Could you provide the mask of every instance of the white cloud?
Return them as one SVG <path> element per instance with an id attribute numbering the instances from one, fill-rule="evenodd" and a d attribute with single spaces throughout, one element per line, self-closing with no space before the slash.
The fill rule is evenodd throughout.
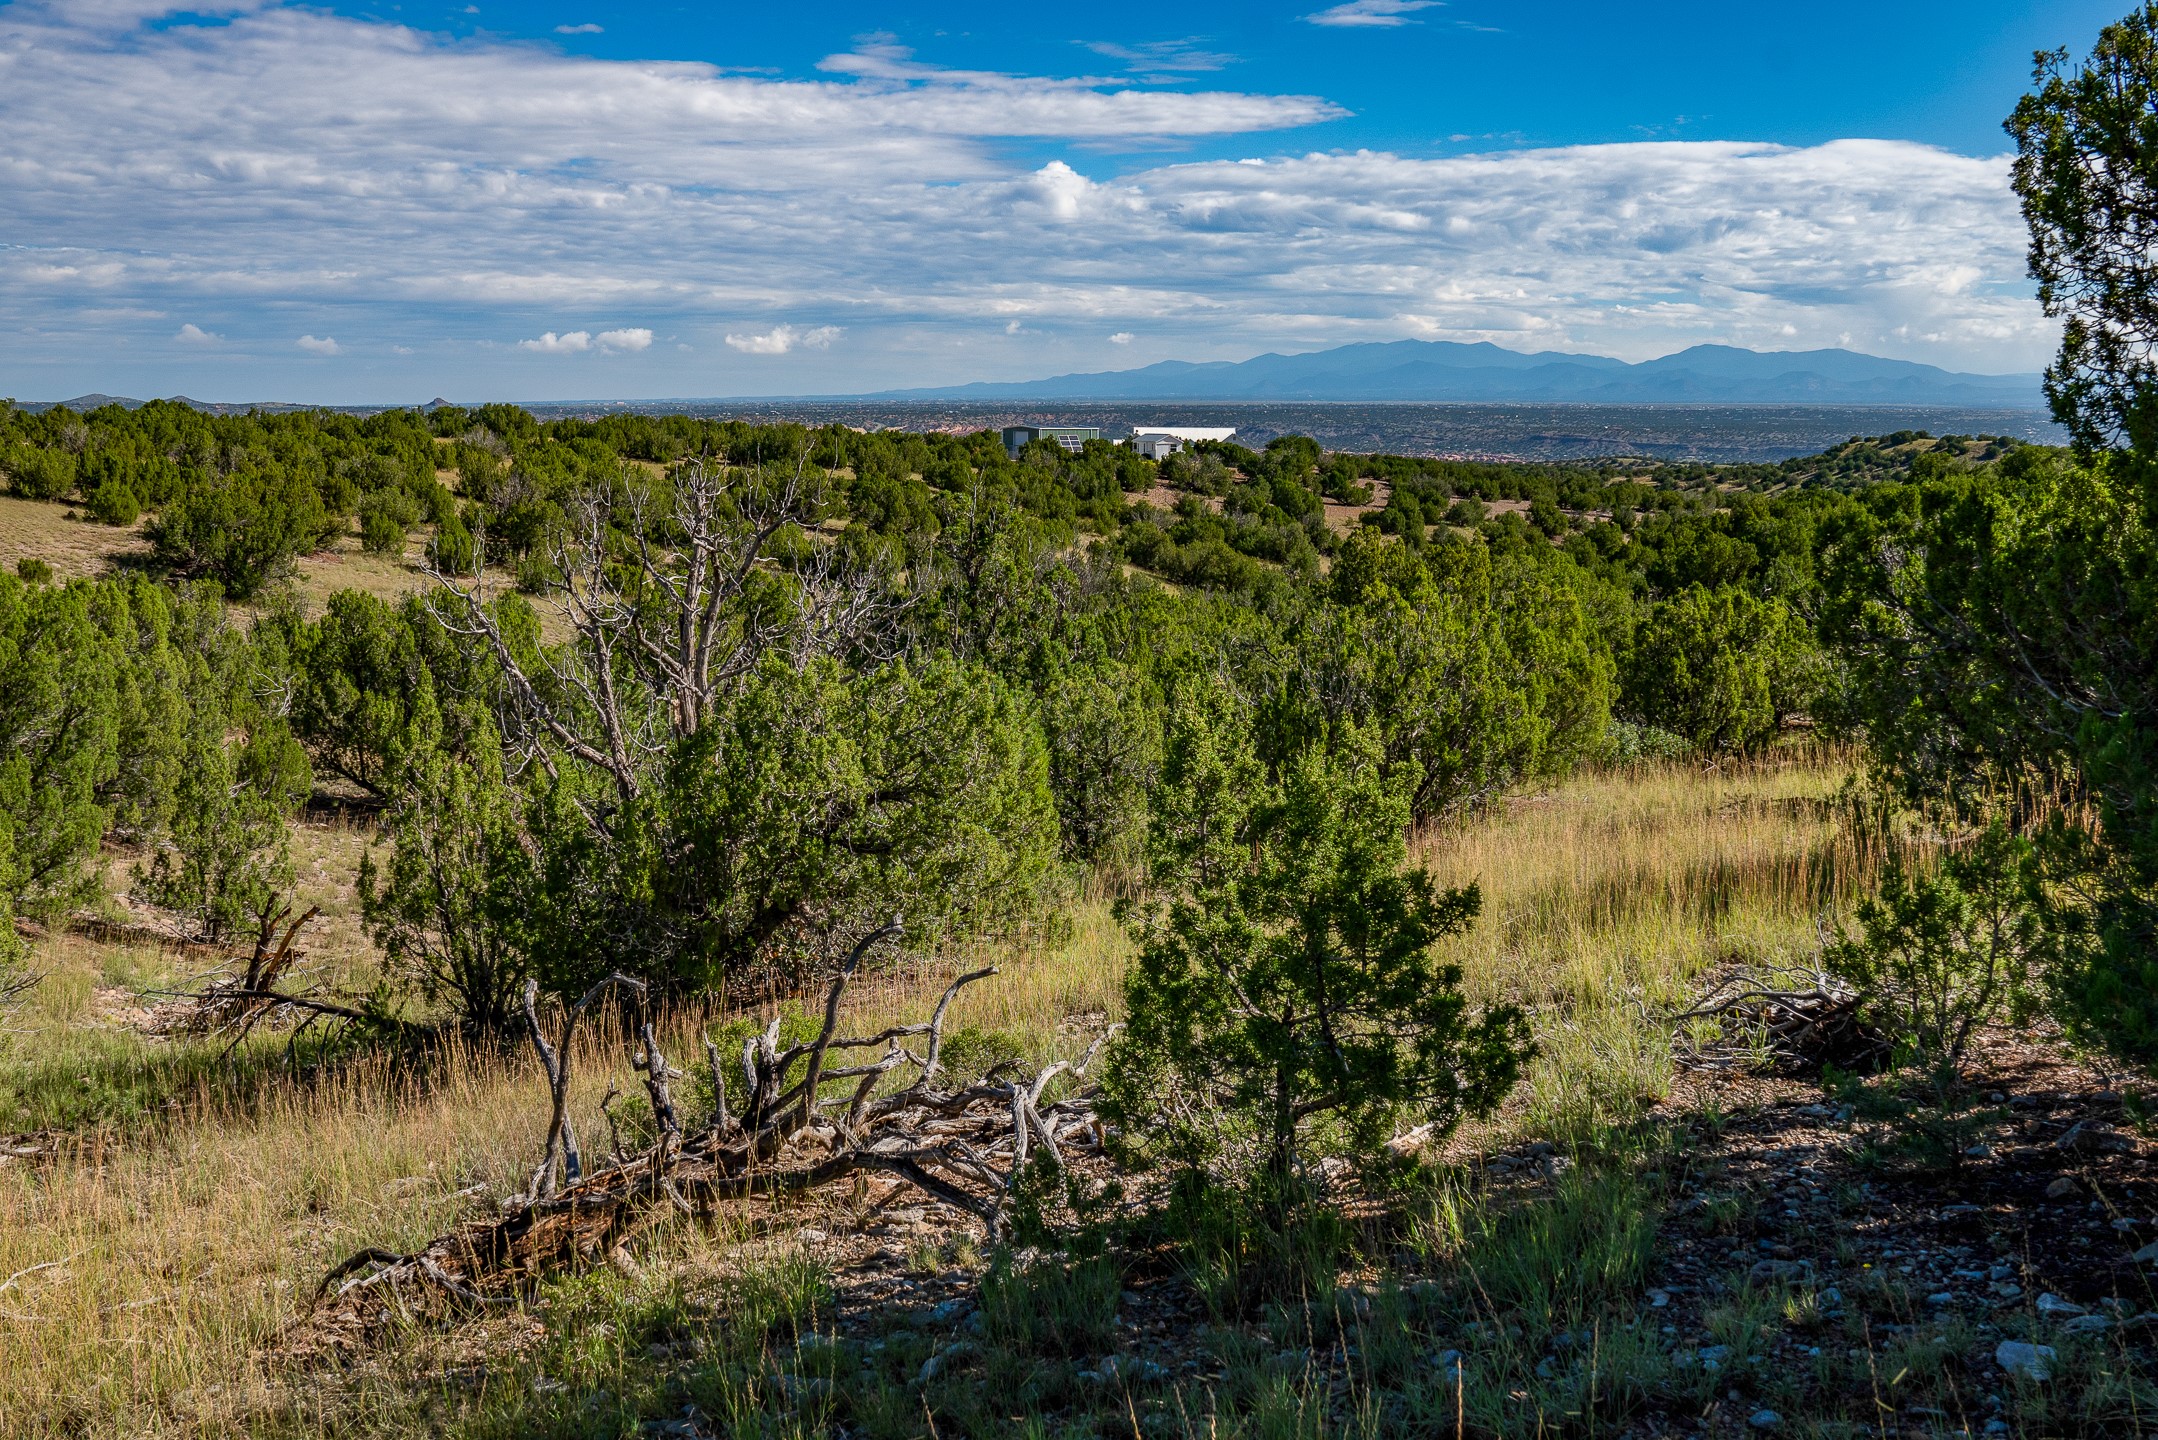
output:
<path id="1" fill-rule="evenodd" d="M 847 385 L 974 378 L 979 365 L 1034 365 L 1002 327 L 1086 337 L 1137 331 L 1196 359 L 1413 334 L 1644 357 L 1706 340 L 1780 348 L 1847 343 L 1964 369 L 2035 369 L 2052 344 L 2023 272 L 2024 235 L 2002 158 L 1973 158 L 1903 141 L 1846 141 L 1814 146 L 1667 142 L 1424 157 L 1291 146 L 1278 132 L 1342 114 L 1326 100 L 940 69 L 880 40 L 828 60 L 816 81 L 767 79 L 696 64 L 596 60 L 538 46 L 459 40 L 264 0 L 213 24 L 178 15 L 147 25 L 120 0 L 97 10 L 0 2 L 0 205 L 12 243 L 0 249 L 0 331 L 57 334 L 84 312 L 211 313 L 332 305 L 380 338 L 449 355 L 465 312 L 511 336 L 550 316 L 605 314 L 611 329 L 552 331 L 517 347 L 541 354 L 650 350 L 652 331 L 798 314 L 832 321 L 809 330 L 768 320 L 725 339 L 731 353 L 763 356 L 821 351 L 815 372 Z M 1242 161 L 1111 160 L 1092 148 L 1241 134 Z M 923 375 L 916 336 L 974 336 L 981 349 L 942 346 L 958 372 Z M 886 335 L 908 335 L 902 374 L 859 374 Z M 0 369 L 35 377 L 46 352 L 14 343 Z"/>
<path id="2" fill-rule="evenodd" d="M 604 27 L 595 23 L 586 22 L 574 25 L 565 24 L 554 27 L 557 34 L 566 35 L 583 35 L 604 33 Z"/>
<path id="3" fill-rule="evenodd" d="M 218 343 L 222 337 L 201 328 L 189 321 L 180 327 L 174 338 L 181 343 L 200 346 Z"/>
<path id="4" fill-rule="evenodd" d="M 1132 332 L 1122 331 L 1111 334 L 1108 338 L 1110 343 L 1121 346 L 1129 345 L 1136 337 Z"/>
<path id="5" fill-rule="evenodd" d="M 586 351 L 591 347 L 592 337 L 588 331 L 578 330 L 558 335 L 550 331 L 535 339 L 528 339 L 517 342 L 518 348 L 546 354 L 565 354 Z"/>
<path id="6" fill-rule="evenodd" d="M 1443 0 L 1346 0 L 1346 2 L 1303 17 L 1309 23 L 1325 26 L 1346 27 L 1395 27 L 1419 22 L 1407 18 L 1415 12 L 1437 7 Z"/>
<path id="7" fill-rule="evenodd" d="M 1086 48 L 1100 55 L 1125 62 L 1128 70 L 1158 77 L 1184 73 L 1217 71 L 1237 62 L 1238 56 L 1205 48 L 1204 38 L 1195 36 L 1176 40 L 1126 44 L 1111 42 L 1083 42 Z"/>
<path id="8" fill-rule="evenodd" d="M 325 356 L 332 356 L 342 353 L 342 348 L 334 338 L 314 336 L 310 334 L 299 337 L 296 343 L 298 347 L 310 353 Z"/>
<path id="9" fill-rule="evenodd" d="M 780 324 L 770 331 L 760 334 L 726 334 L 723 340 L 727 346 L 743 353 L 758 355 L 781 355 L 798 348 L 822 350 L 827 348 L 842 332 L 842 327 L 822 326 L 802 331 L 789 324 Z"/>

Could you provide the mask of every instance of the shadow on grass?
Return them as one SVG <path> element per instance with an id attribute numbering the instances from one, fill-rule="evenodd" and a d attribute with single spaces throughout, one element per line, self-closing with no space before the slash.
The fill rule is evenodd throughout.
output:
<path id="1" fill-rule="evenodd" d="M 304 1033 L 260 1033 L 233 1047 L 228 1037 L 151 1038 L 124 1032 L 76 1031 L 54 1052 L 0 1057 L 0 1130 L 67 1133 L 109 1129 L 133 1134 L 206 1117 L 246 1117 L 257 1113 L 265 1103 L 332 1083 L 390 1093 L 422 1082 L 457 1057 L 470 1057 L 470 1048 L 451 1035 L 416 1028 L 391 1037 L 316 1027 Z"/>

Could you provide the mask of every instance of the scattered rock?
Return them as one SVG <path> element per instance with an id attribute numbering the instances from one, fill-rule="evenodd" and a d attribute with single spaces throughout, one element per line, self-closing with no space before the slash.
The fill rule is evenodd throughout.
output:
<path id="1" fill-rule="evenodd" d="M 1164 1367 L 1146 1358 L 1110 1355 L 1102 1361 L 1097 1371 L 1100 1378 L 1113 1383 L 1119 1381 L 1133 1385 L 1158 1384 L 1168 1379 L 1170 1372 Z"/>
<path id="2" fill-rule="evenodd" d="M 2004 1340 L 1997 1346 L 1994 1357 L 1997 1364 L 2013 1377 L 2033 1381 L 2044 1381 L 2051 1378 L 2051 1363 L 2058 1355 L 2053 1347 L 2022 1341 Z"/>
<path id="3" fill-rule="evenodd" d="M 1459 1349 L 1449 1349 L 1438 1354 L 1437 1363 L 1444 1383 L 1457 1386 L 1462 1382 L 1464 1364 L 1464 1355 Z"/>
<path id="4" fill-rule="evenodd" d="M 2153 1242 L 2136 1251 L 2131 1258 L 2135 1263 L 2149 1265 L 2158 1265 L 2158 1242 Z"/>
<path id="5" fill-rule="evenodd" d="M 1754 1264 L 1748 1272 L 1749 1283 L 1755 1285 L 1791 1285 L 1809 1283 L 1813 1277 L 1813 1267 L 1809 1262 L 1784 1260 L 1762 1260 Z"/>
<path id="6" fill-rule="evenodd" d="M 2078 1183 L 2074 1178 L 2067 1176 L 2060 1176 L 2048 1185 L 2045 1192 L 2046 1197 L 2050 1199 L 2062 1199 L 2075 1195 L 2078 1190 Z"/>
<path id="7" fill-rule="evenodd" d="M 944 1374 L 953 1363 L 973 1355 L 977 1348 L 971 1341 L 958 1341 L 943 1348 L 925 1360 L 916 1377 L 916 1385 L 925 1385 Z"/>
<path id="8" fill-rule="evenodd" d="M 2112 1328 L 2116 1322 L 2109 1316 L 2094 1314 L 2081 1314 L 2068 1319 L 2061 1327 L 2062 1334 L 2079 1335 L 2100 1333 Z"/>
<path id="9" fill-rule="evenodd" d="M 1773 1409 L 1763 1408 L 1756 1411 L 1749 1417 L 1748 1424 L 1753 1428 L 1759 1430 L 1774 1430 L 1782 1425 L 1782 1417 Z"/>
<path id="10" fill-rule="evenodd" d="M 927 1321 L 937 1325 L 948 1325 L 965 1318 L 974 1308 L 972 1301 L 963 1297 L 954 1297 L 932 1306 L 926 1313 Z"/>
<path id="11" fill-rule="evenodd" d="M 2038 1313 L 2046 1317 L 2056 1319 L 2086 1314 L 2085 1307 L 2078 1305 L 2050 1292 L 2045 1292 L 2040 1294 L 2035 1304 Z"/>

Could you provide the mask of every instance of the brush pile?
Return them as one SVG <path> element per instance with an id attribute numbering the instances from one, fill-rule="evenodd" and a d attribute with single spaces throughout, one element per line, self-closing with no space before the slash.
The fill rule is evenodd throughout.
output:
<path id="1" fill-rule="evenodd" d="M 1863 1020 L 1858 993 L 1832 976 L 1810 970 L 1767 973 L 1740 971 L 1726 977 L 1698 1005 L 1667 1018 L 1674 1027 L 1674 1058 L 1685 1069 L 1714 1072 L 1766 1067 L 1796 1074 L 1818 1074 L 1828 1065 L 1853 1074 L 1877 1070 L 1890 1056 L 1888 1040 Z"/>

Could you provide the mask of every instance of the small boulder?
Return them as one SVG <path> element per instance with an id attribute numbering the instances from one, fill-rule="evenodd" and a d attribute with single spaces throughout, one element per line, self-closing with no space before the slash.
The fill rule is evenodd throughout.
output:
<path id="1" fill-rule="evenodd" d="M 1782 1424 L 1782 1417 L 1774 1410 L 1765 1407 L 1756 1411 L 1749 1417 L 1748 1425 L 1757 1430 L 1767 1431 L 1779 1428 Z"/>
<path id="2" fill-rule="evenodd" d="M 2058 1355 L 2053 1347 L 2014 1340 L 2004 1340 L 1997 1346 L 1994 1357 L 1997 1364 L 2012 1377 L 2032 1381 L 2045 1381 L 2052 1377 L 2051 1363 Z"/>

